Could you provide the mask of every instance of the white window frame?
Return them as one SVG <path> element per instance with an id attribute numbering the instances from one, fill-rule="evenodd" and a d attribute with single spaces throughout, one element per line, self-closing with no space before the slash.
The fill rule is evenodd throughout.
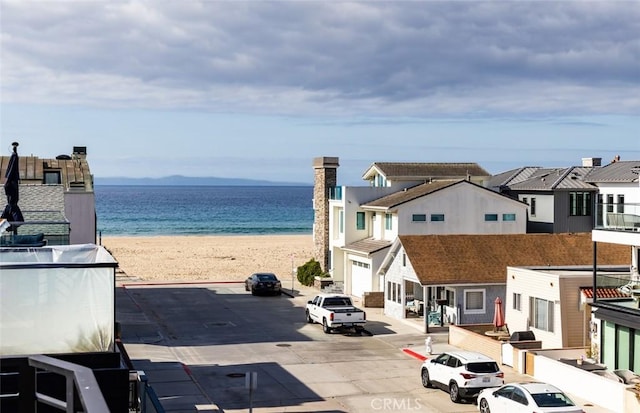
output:
<path id="1" fill-rule="evenodd" d="M 463 309 L 465 314 L 486 314 L 486 289 L 463 289 Z M 467 293 L 477 293 L 482 293 L 482 309 L 467 309 Z"/>
<path id="2" fill-rule="evenodd" d="M 513 309 L 519 311 L 521 311 L 522 294 L 520 293 L 513 292 Z"/>
<path id="3" fill-rule="evenodd" d="M 555 329 L 554 330 L 555 318 L 555 305 L 554 301 L 548 300 L 542 298 L 530 296 L 529 299 L 529 321 L 530 327 L 536 329 L 553 333 Z M 546 321 L 545 325 L 538 325 L 537 322 L 538 308 L 537 301 L 545 301 Z"/>

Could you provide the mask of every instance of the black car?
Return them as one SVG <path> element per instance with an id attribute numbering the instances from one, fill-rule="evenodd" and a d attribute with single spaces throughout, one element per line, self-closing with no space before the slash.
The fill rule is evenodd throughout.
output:
<path id="1" fill-rule="evenodd" d="M 252 295 L 263 294 L 274 294 L 281 295 L 281 283 L 273 273 L 254 273 L 245 280 L 245 291 L 251 291 Z"/>

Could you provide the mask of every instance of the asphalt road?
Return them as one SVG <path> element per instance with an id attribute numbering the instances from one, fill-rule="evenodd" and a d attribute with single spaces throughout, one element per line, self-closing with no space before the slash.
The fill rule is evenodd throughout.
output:
<path id="1" fill-rule="evenodd" d="M 422 388 L 419 375 L 420 360 L 402 351 L 405 347 L 424 353 L 424 334 L 410 326 L 382 315 L 380 309 L 368 309 L 367 334 L 334 333 L 324 334 L 320 325 L 306 323 L 303 308 L 309 296 L 254 296 L 244 291 L 243 284 L 128 286 L 117 289 L 117 319 L 121 322 L 123 342 L 136 368 L 145 371 L 167 412 L 195 412 L 197 406 L 202 411 L 245 412 L 250 410 L 257 412 L 477 412 L 475 404 L 453 404 L 444 391 Z M 257 388 L 251 392 L 245 386 L 246 372 L 257 372 Z M 434 352 L 448 346 L 444 337 L 435 337 Z"/>

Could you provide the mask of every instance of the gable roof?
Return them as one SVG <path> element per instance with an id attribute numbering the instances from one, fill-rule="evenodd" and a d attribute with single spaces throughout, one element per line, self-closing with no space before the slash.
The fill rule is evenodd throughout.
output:
<path id="1" fill-rule="evenodd" d="M 428 183 L 420 184 L 385 196 L 361 205 L 363 209 L 371 208 L 376 209 L 387 209 L 394 208 L 400 205 L 444 189 L 458 185 L 470 185 L 484 191 L 487 191 L 493 195 L 501 196 L 510 201 L 515 202 L 520 202 L 504 195 L 497 193 L 489 189 L 465 180 L 444 180 L 440 181 L 435 181 Z"/>
<path id="2" fill-rule="evenodd" d="M 400 235 L 398 239 L 405 251 L 422 285 L 452 284 L 506 283 L 506 266 L 544 266 L 593 265 L 593 247 L 590 233 L 583 233 L 565 234 L 511 234 L 489 235 Z M 597 250 L 598 265 L 628 265 L 631 259 L 629 246 L 600 243 Z"/>
<path id="3" fill-rule="evenodd" d="M 376 172 L 380 173 L 390 180 L 400 181 L 407 180 L 429 180 L 433 178 L 442 179 L 464 179 L 468 176 L 483 177 L 488 177 L 492 175 L 476 163 L 413 163 L 375 162 L 367 169 L 363 175 L 363 179 L 367 179 Z"/>
<path id="4" fill-rule="evenodd" d="M 629 183 L 638 182 L 640 169 L 640 161 L 616 161 L 598 169 L 589 174 L 586 181 L 592 183 Z"/>
<path id="5" fill-rule="evenodd" d="M 487 187 L 492 188 L 498 188 L 515 184 L 523 181 L 529 178 L 536 170 L 540 169 L 540 167 L 533 167 L 525 167 L 514 169 L 497 174 L 492 176 L 487 182 Z"/>
<path id="6" fill-rule="evenodd" d="M 586 181 L 586 177 L 597 167 L 579 167 L 578 166 L 565 168 L 539 168 L 531 173 L 527 179 L 505 185 L 511 190 L 516 191 L 548 191 L 560 189 L 577 189 L 597 191 L 597 188 L 592 184 Z"/>

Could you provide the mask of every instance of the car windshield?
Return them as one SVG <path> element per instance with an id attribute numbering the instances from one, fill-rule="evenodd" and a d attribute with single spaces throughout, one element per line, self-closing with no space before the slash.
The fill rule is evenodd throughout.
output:
<path id="1" fill-rule="evenodd" d="M 272 274 L 259 274 L 258 277 L 259 281 L 276 281 L 276 277 Z"/>
<path id="2" fill-rule="evenodd" d="M 467 370 L 473 373 L 495 373 L 499 371 L 499 368 L 496 362 L 490 361 L 485 362 L 472 362 L 467 364 Z"/>
<path id="3" fill-rule="evenodd" d="M 565 394 L 561 393 L 539 393 L 535 394 L 530 394 L 536 403 L 540 407 L 561 407 L 574 406 L 574 404 Z"/>

